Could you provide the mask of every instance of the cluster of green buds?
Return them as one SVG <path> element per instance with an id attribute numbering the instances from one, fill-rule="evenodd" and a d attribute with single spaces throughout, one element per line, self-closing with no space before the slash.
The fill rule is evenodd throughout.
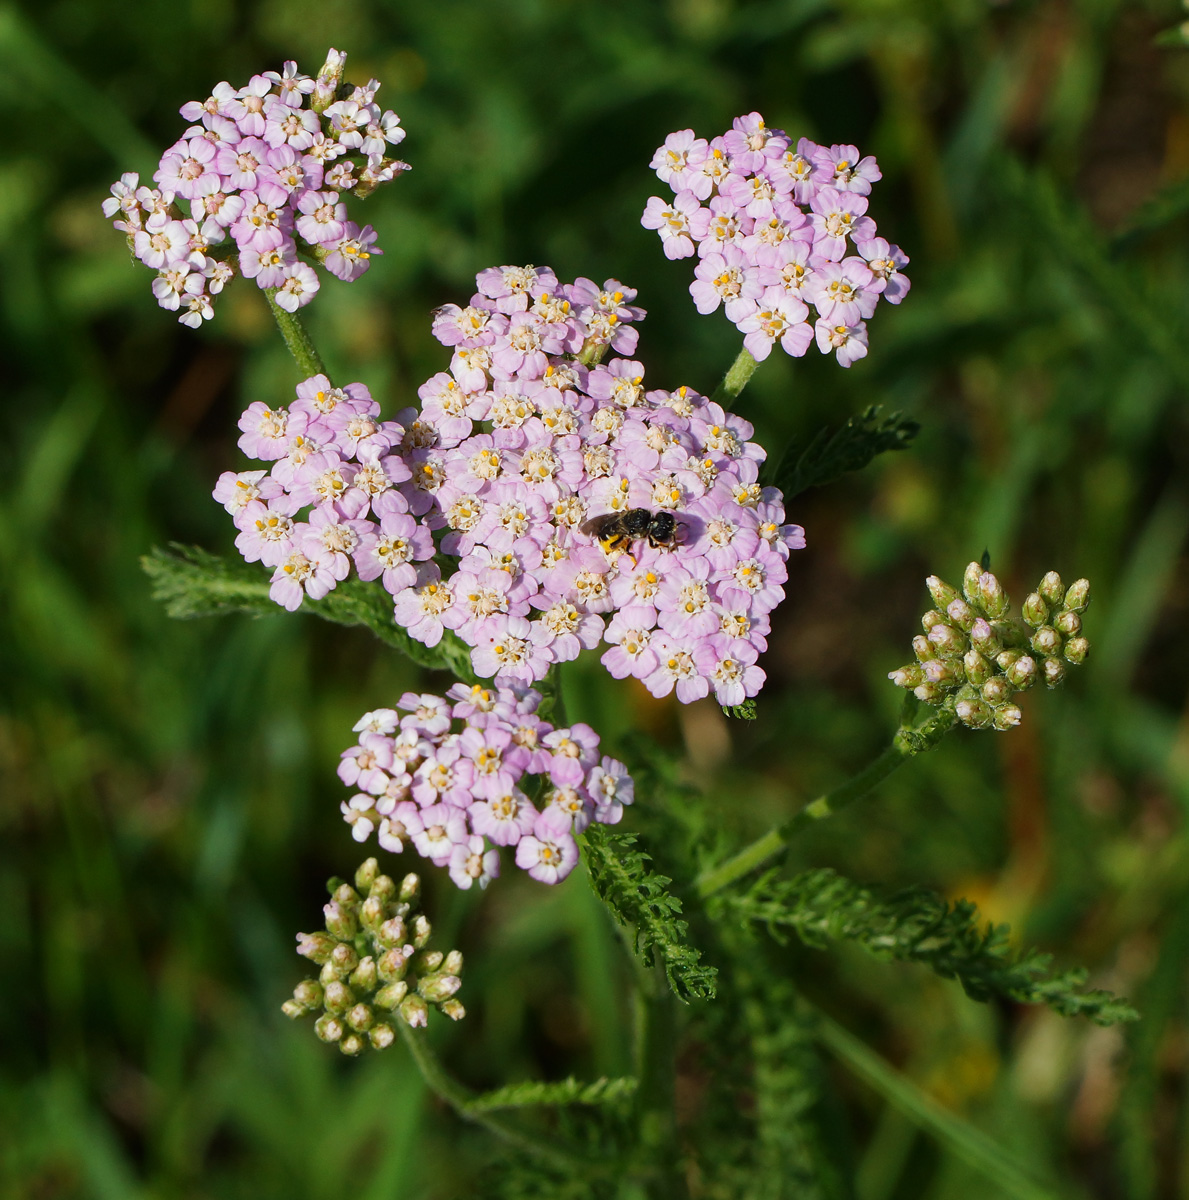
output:
<path id="1" fill-rule="evenodd" d="M 462 955 L 456 949 L 447 954 L 427 949 L 432 930 L 426 916 L 415 913 L 420 895 L 420 878 L 410 872 L 398 887 L 392 878 L 381 873 L 376 858 L 369 858 L 356 871 L 354 887 L 336 877 L 328 882 L 331 900 L 324 908 L 325 931 L 297 934 L 297 952 L 322 967 L 317 979 L 305 979 L 281 1008 L 292 1019 L 319 1012 L 314 1029 L 323 1041 L 337 1044 L 343 1053 L 354 1057 L 370 1046 L 378 1051 L 389 1047 L 396 1038 L 395 1020 L 402 1020 L 410 1026 L 425 1026 L 430 1004 L 455 1021 L 465 1016 L 465 1007 L 454 997 L 460 986 Z"/>
<path id="2" fill-rule="evenodd" d="M 1081 665 L 1089 653 L 1089 643 L 1081 632 L 1081 615 L 1089 605 L 1089 582 L 1082 578 L 1066 589 L 1056 571 L 1047 573 L 1022 606 L 1023 624 L 1008 617 L 1009 597 L 995 576 L 974 561 L 966 569 L 961 592 L 933 575 L 926 582 L 936 606 L 922 617 L 923 633 L 912 640 L 917 660 L 890 673 L 889 678 L 899 687 L 913 690 L 919 700 L 938 707 L 951 707 L 957 719 L 970 728 L 1010 729 L 1021 721 L 1021 711 L 1012 698 L 1041 680 L 1051 689 L 1063 682 L 1068 664 Z"/>

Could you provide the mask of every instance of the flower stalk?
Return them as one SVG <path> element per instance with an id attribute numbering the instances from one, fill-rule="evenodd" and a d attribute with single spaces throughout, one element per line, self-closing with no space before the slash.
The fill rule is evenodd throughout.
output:
<path id="1" fill-rule="evenodd" d="M 711 402 L 726 406 L 735 400 L 744 389 L 758 366 L 758 361 L 747 349 L 742 348 L 711 397 Z"/>
<path id="2" fill-rule="evenodd" d="M 286 345 L 304 378 L 326 374 L 324 363 L 302 322 L 295 312 L 288 312 L 276 302 L 277 288 L 267 288 L 265 294 L 271 312 Z"/>
<path id="3" fill-rule="evenodd" d="M 902 723 L 888 747 L 875 759 L 845 783 L 810 802 L 789 820 L 775 827 L 725 862 L 701 874 L 695 882 L 695 892 L 703 900 L 728 886 L 788 847 L 799 832 L 815 822 L 830 817 L 864 796 L 901 766 L 920 753 L 934 748 L 955 723 L 955 713 L 949 708 L 940 710 L 918 729 Z"/>

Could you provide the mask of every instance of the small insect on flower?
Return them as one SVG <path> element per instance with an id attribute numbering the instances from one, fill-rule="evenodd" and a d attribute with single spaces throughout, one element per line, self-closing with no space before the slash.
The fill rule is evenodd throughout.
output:
<path id="1" fill-rule="evenodd" d="M 621 513 L 605 514 L 591 519 L 581 526 L 582 531 L 595 538 L 607 555 L 618 554 L 628 550 L 632 542 L 646 538 L 650 546 L 672 549 L 676 545 L 679 526 L 673 515 L 667 512 L 653 513 L 644 508 L 634 508 Z"/>

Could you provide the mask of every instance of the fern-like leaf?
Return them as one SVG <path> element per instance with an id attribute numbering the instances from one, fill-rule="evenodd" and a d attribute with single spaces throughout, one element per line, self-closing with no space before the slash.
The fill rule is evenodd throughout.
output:
<path id="1" fill-rule="evenodd" d="M 592 825 L 584 832 L 585 859 L 596 894 L 607 905 L 618 922 L 630 932 L 633 948 L 647 967 L 660 959 L 672 991 L 682 1000 L 714 998 L 716 970 L 701 961 L 701 952 L 690 943 L 688 924 L 680 918 L 682 903 L 673 893 L 672 879 L 650 870 L 651 857 L 637 847 L 636 835 L 610 831 L 603 825 Z"/>
<path id="2" fill-rule="evenodd" d="M 199 548 L 173 543 L 168 551 L 157 547 L 141 559 L 142 568 L 151 579 L 153 598 L 163 602 L 170 617 L 186 619 L 240 612 L 269 616 L 282 610 L 269 596 L 270 581 L 267 572 L 239 560 L 228 560 Z M 450 632 L 432 649 L 412 638 L 393 621 L 391 602 L 384 590 L 352 577 L 318 600 L 305 598 L 301 610 L 342 626 L 364 626 L 385 643 L 423 667 L 447 671 L 470 683 L 476 679 L 466 647 Z"/>
<path id="3" fill-rule="evenodd" d="M 1047 1005 L 1064 1016 L 1084 1016 L 1103 1026 L 1137 1019 L 1138 1014 L 1127 1002 L 1106 991 L 1085 988 L 1087 973 L 1083 968 L 1052 973 L 1050 955 L 1033 949 L 1017 954 L 1010 948 L 1008 926 L 985 924 L 974 905 L 966 899 L 952 904 L 925 889 L 912 889 L 884 898 L 826 868 L 782 879 L 776 871 L 766 874 L 745 891 L 717 898 L 711 905 L 720 919 L 759 923 L 780 941 L 789 929 L 807 944 L 821 949 L 831 940 L 851 939 L 878 957 L 922 963 L 944 978 L 956 979 L 973 999 L 984 1001 L 998 995 L 1022 1003 Z"/>
<path id="4" fill-rule="evenodd" d="M 590 1082 L 570 1078 L 557 1082 L 525 1081 L 480 1094 L 468 1103 L 467 1110 L 473 1112 L 489 1112 L 503 1109 L 539 1106 L 601 1105 L 616 1103 L 633 1095 L 638 1085 L 634 1077 L 601 1078 Z"/>
<path id="5" fill-rule="evenodd" d="M 878 454 L 907 448 L 920 430 L 919 423 L 896 412 L 880 421 L 880 407 L 872 404 L 862 414 L 850 418 L 840 427 L 832 431 L 826 428 L 820 429 L 798 454 L 786 452 L 769 480 L 782 490 L 786 501 L 811 488 L 832 482 L 844 474 L 862 469 Z"/>

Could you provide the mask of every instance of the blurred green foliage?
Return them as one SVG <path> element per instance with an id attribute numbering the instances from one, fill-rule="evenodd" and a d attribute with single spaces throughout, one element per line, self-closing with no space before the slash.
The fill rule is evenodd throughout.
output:
<path id="1" fill-rule="evenodd" d="M 875 1046 L 946 1109 L 964 1114 L 1061 1196 L 1189 1197 L 1189 712 L 1189 468 L 1189 51 L 1162 34 L 1185 16 L 1171 0 L 500 0 L 184 1 L 52 0 L 0 9 L 0 96 L 7 115 L 0 166 L 0 328 L 7 374 L 0 461 L 0 1197 L 362 1197 L 371 1200 L 496 1194 L 496 1146 L 432 1102 L 401 1052 L 348 1063 L 278 1014 L 300 970 L 291 935 L 316 923 L 322 879 L 356 865 L 333 770 L 356 717 L 418 681 L 417 669 L 365 632 L 282 616 L 174 623 L 151 598 L 137 558 L 170 539 L 227 551 L 231 530 L 208 490 L 235 457 L 234 418 L 249 399 L 285 396 L 296 377 L 254 288 L 234 288 L 198 335 L 160 311 L 98 206 L 120 171 L 146 168 L 180 130 L 179 104 L 292 57 L 313 71 L 332 43 L 403 117 L 412 172 L 366 203 L 386 254 L 357 285 L 326 285 L 310 312 L 311 332 L 336 375 L 364 379 L 393 412 L 446 357 L 429 335 L 429 308 L 468 294 L 474 272 L 492 263 L 547 262 L 561 274 L 626 279 L 649 310 L 640 349 L 655 385 L 712 388 L 738 347 L 725 320 L 697 317 L 685 293 L 690 264 L 667 262 L 637 217 L 655 184 L 646 163 L 667 132 L 690 125 L 709 137 L 755 107 L 774 125 L 878 154 L 884 173 L 871 205 L 882 232 L 912 255 L 913 294 L 872 321 L 870 356 L 847 372 L 817 357 L 764 363 L 737 405 L 775 456 L 876 403 L 922 424 L 911 449 L 801 497 L 792 516 L 808 529 L 765 664 L 771 677 L 753 722 L 727 722 L 715 706 L 660 704 L 588 667 L 566 677 L 566 707 L 614 743 L 641 730 L 684 755 L 724 852 L 866 762 L 893 729 L 898 698 L 883 674 L 901 661 L 932 571 L 952 577 L 984 550 L 1013 591 L 1050 567 L 1095 583 L 1087 628 L 1097 654 L 1061 696 L 1029 696 L 1023 726 L 1009 735 L 956 734 L 794 848 L 793 868 L 831 866 L 870 885 L 927 884 L 1093 971 L 1092 983 L 1131 995 L 1146 1018 L 1124 1034 L 1024 1007 L 981 1007 L 914 964 L 874 964 L 859 950 L 769 949 L 820 1007 Z M 436 886 L 434 923 L 467 953 L 466 1022 L 443 1033 L 442 1054 L 472 1086 L 629 1073 L 624 959 L 607 919 L 579 877 L 553 891 L 508 877 L 481 899 Z M 857 1200 L 972 1199 L 1005 1194 L 878 1091 L 827 1063 L 834 1090 L 826 1150 L 787 1142 L 798 1095 L 783 1073 L 807 1051 L 802 1024 L 726 1031 L 701 1011 L 702 1051 L 682 1058 L 678 1117 L 688 1125 L 715 1106 L 714 1039 L 750 1038 L 756 1055 L 754 1127 L 773 1162 L 851 1161 Z M 563 1195 L 522 1175 L 504 1175 L 506 1195 Z M 758 957 L 754 989 L 780 988 Z"/>

